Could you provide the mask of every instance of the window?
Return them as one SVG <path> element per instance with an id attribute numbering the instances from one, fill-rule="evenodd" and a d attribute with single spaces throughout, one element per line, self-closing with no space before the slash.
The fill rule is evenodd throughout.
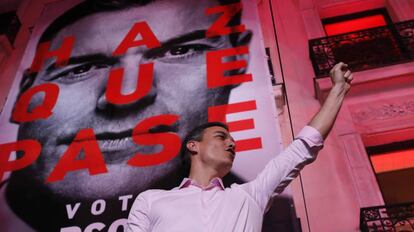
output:
<path id="1" fill-rule="evenodd" d="M 377 9 L 368 11 L 360 12 L 353 14 L 339 16 L 331 18 L 323 19 L 322 22 L 327 36 L 337 35 L 360 30 L 372 28 L 374 27 L 385 26 L 392 23 L 392 22 L 385 8 L 380 8 L 382 9 Z"/>
<path id="2" fill-rule="evenodd" d="M 382 145 L 373 147 L 368 147 L 367 151 L 385 202 L 387 204 L 393 204 L 410 202 L 414 202 L 414 140 Z"/>

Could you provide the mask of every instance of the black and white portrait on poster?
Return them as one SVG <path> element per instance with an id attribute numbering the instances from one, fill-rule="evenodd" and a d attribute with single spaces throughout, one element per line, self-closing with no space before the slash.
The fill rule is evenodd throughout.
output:
<path id="1" fill-rule="evenodd" d="M 208 121 L 228 122 L 233 137 L 237 140 L 238 155 L 231 174 L 224 179 L 226 184 L 251 180 L 282 147 L 265 53 L 255 1 L 219 0 L 122 0 L 116 1 L 80 0 L 63 0 L 47 4 L 35 27 L 0 119 L 2 131 L 0 138 L 0 174 L 1 178 L 0 231 L 59 231 L 63 232 L 98 231 L 124 231 L 127 216 L 133 200 L 141 192 L 151 188 L 169 189 L 177 186 L 188 171 L 185 157 L 180 156 L 180 140 L 195 126 Z"/>

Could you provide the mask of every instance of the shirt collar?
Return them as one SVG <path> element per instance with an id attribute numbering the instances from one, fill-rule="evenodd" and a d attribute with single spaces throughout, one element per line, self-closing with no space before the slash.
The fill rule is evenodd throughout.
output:
<path id="1" fill-rule="evenodd" d="M 221 190 L 225 190 L 224 185 L 221 179 L 217 177 L 214 177 L 210 182 L 208 186 L 204 187 L 203 187 L 196 182 L 196 181 L 189 178 L 184 178 L 178 188 L 180 189 L 185 188 L 191 186 L 189 185 L 195 186 L 203 190 L 207 190 L 211 189 L 215 187 L 219 187 Z"/>

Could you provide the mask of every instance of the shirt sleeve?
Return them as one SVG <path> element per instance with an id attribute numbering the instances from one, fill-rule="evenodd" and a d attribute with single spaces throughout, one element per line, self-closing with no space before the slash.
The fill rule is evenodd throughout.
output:
<path id="1" fill-rule="evenodd" d="M 301 131 L 293 142 L 278 155 L 270 161 L 254 180 L 241 185 L 241 188 L 245 190 L 258 204 L 263 213 L 270 198 L 274 193 L 278 194 L 282 192 L 287 185 L 297 176 L 302 168 L 315 160 L 318 152 L 323 146 L 323 139 L 320 133 L 314 128 L 306 125 Z"/>
<path id="2" fill-rule="evenodd" d="M 150 230 L 150 219 L 149 214 L 150 210 L 149 193 L 150 192 L 146 191 L 138 195 L 133 204 L 128 217 L 127 224 L 127 232 L 149 232 Z"/>

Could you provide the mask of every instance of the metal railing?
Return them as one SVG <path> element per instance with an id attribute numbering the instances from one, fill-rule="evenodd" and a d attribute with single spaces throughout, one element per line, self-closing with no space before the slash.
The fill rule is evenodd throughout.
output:
<path id="1" fill-rule="evenodd" d="M 338 35 L 309 40 L 309 51 L 316 77 L 321 77 L 328 76 L 329 72 L 333 65 L 340 61 L 347 62 L 353 71 L 358 71 L 376 68 L 406 62 L 414 61 L 414 20 L 410 20 L 386 26 L 379 27 Z"/>
<path id="2" fill-rule="evenodd" d="M 361 208 L 360 213 L 360 230 L 363 232 L 414 232 L 414 202 L 408 203 L 386 206 L 369 207 L 365 208 Z"/>

